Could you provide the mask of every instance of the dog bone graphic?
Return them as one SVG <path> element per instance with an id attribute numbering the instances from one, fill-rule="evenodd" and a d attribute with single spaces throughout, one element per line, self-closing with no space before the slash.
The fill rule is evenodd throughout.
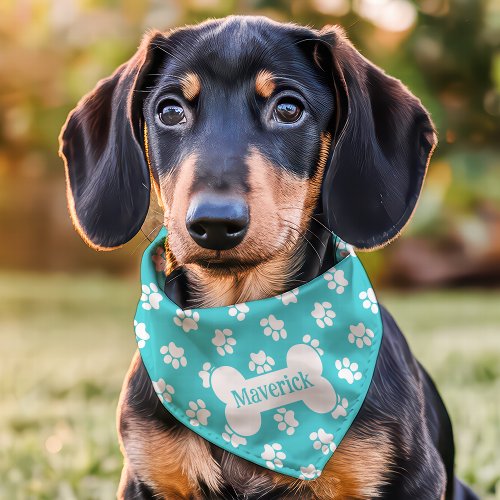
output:
<path id="1" fill-rule="evenodd" d="M 287 367 L 282 369 L 247 379 L 236 369 L 230 366 L 222 366 L 213 371 L 211 378 L 211 385 L 217 397 L 226 404 L 225 413 L 227 422 L 236 433 L 242 436 L 249 436 L 258 432 L 261 426 L 261 412 L 284 406 L 301 400 L 312 411 L 319 413 L 326 413 L 332 411 L 336 403 L 336 393 L 331 383 L 322 376 L 323 367 L 321 358 L 314 348 L 305 344 L 297 344 L 290 348 L 286 356 Z"/>

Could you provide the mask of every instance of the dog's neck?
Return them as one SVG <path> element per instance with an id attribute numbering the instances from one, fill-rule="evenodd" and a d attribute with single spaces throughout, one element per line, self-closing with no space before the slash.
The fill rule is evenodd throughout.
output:
<path id="1" fill-rule="evenodd" d="M 274 296 L 301 285 L 313 279 L 333 265 L 333 252 L 331 248 L 331 235 L 317 224 L 311 226 L 313 237 L 307 241 L 302 240 L 292 249 L 286 253 L 277 255 L 273 258 L 246 271 L 232 274 L 214 273 L 200 266 L 192 265 L 176 270 L 172 277 L 167 279 L 167 285 L 165 291 L 169 298 L 183 308 L 196 307 L 212 307 L 225 306 Z"/>

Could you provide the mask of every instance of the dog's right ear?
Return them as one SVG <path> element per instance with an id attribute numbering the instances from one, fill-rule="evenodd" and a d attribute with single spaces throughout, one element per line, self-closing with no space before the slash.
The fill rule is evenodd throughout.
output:
<path id="1" fill-rule="evenodd" d="M 153 32 L 145 37 L 135 55 L 126 63 L 121 66 L 108 78 L 101 80 L 93 90 L 83 98 L 69 115 L 59 137 L 60 146 L 59 153 L 65 164 L 68 206 L 74 226 L 87 244 L 97 250 L 111 250 L 119 247 L 131 239 L 140 229 L 148 212 L 150 197 L 150 175 L 145 156 L 142 133 L 143 121 L 141 109 L 144 96 L 141 90 L 147 76 L 166 53 L 161 48 L 167 38 L 159 32 Z"/>

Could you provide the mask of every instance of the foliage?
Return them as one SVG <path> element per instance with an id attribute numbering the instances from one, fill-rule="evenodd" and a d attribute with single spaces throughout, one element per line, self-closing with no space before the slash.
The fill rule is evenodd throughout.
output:
<path id="1" fill-rule="evenodd" d="M 134 52 L 144 31 L 153 27 L 161 29 L 234 13 L 267 15 L 278 20 L 306 23 L 319 28 L 327 24 L 341 23 L 360 51 L 391 74 L 401 78 L 431 111 L 439 133 L 440 145 L 431 168 L 432 187 L 421 219 L 417 211 L 418 232 L 432 236 L 432 231 L 443 218 L 449 231 L 464 232 L 464 216 L 474 216 L 483 228 L 488 224 L 481 212 L 485 203 L 500 221 L 499 146 L 500 128 L 500 4 L 495 0 L 290 0 L 150 0 L 144 3 L 125 0 L 4 0 L 0 5 L 0 220 L 8 229 L 6 235 L 16 248 L 33 231 L 56 231 L 61 240 L 67 237 L 69 225 L 56 216 L 59 198 L 44 194 L 47 182 L 54 176 L 61 187 L 57 195 L 62 195 L 62 163 L 57 157 L 57 136 L 68 112 L 85 93 L 92 89 L 98 79 L 107 76 Z M 58 267 L 49 257 L 59 250 L 49 238 L 42 259 L 19 258 L 8 248 L 0 250 L 0 259 L 9 260 L 18 268 L 27 259 L 39 268 Z M 25 203 L 33 197 L 48 197 L 43 212 Z M 91 265 L 110 269 L 109 261 L 99 259 Z M 74 251 L 84 258 L 83 246 Z M 436 175 L 432 176 L 436 164 L 440 166 Z"/>

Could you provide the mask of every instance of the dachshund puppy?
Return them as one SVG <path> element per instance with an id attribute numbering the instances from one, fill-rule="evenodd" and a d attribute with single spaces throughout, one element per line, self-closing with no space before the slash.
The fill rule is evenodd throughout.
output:
<path id="1" fill-rule="evenodd" d="M 129 241 L 140 229 L 148 212 L 151 185 L 164 212 L 164 224 L 168 229 L 165 293 L 181 307 L 214 307 L 264 298 L 287 291 L 316 277 L 332 266 L 332 232 L 362 251 L 381 247 L 397 237 L 414 212 L 437 136 L 427 112 L 406 87 L 361 56 L 338 27 L 326 27 L 320 31 L 258 17 L 233 16 L 163 33 L 155 31 L 146 35 L 136 54 L 83 98 L 69 116 L 60 136 L 60 153 L 65 163 L 69 209 L 74 225 L 87 244 L 97 250 L 112 250 Z M 318 479 L 306 482 L 267 470 L 216 447 L 178 422 L 160 403 L 139 355 L 135 355 L 122 389 L 118 412 L 118 428 L 125 461 L 118 496 L 126 499 L 271 498 L 333 499 L 453 499 L 476 498 L 454 475 L 454 446 L 450 420 L 433 382 L 412 354 L 393 318 L 382 308 L 384 334 L 375 371 L 367 397 L 355 421 Z"/>

